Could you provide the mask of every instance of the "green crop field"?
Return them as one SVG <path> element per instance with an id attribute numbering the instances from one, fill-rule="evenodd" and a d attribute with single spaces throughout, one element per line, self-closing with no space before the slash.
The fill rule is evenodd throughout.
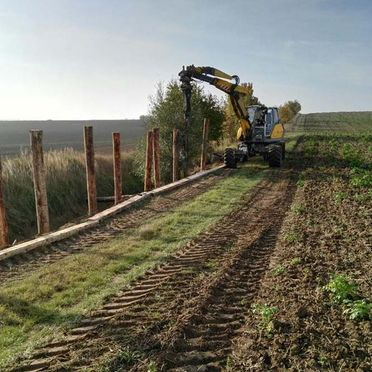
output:
<path id="1" fill-rule="evenodd" d="M 363 112 L 340 112 L 318 113 L 312 113 L 298 116 L 295 128 L 296 131 L 305 131 L 306 133 L 322 131 L 333 132 L 344 132 L 353 133 L 363 131 L 372 131 L 372 111 L 367 111 Z"/>

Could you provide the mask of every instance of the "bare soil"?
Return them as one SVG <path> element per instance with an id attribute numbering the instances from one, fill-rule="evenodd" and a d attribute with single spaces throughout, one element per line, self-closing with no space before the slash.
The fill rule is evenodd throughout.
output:
<path id="1" fill-rule="evenodd" d="M 305 176 L 303 186 L 298 189 L 294 201 L 293 207 L 286 220 L 280 238 L 270 259 L 270 268 L 265 275 L 255 301 L 279 309 L 272 321 L 272 327 L 269 331 L 260 325 L 260 317 L 252 311 L 248 313 L 242 335 L 235 340 L 231 360 L 231 371 L 257 371 L 278 370 L 301 371 L 370 371 L 372 367 L 372 337 L 371 314 L 363 319 L 351 319 L 347 311 L 349 304 L 336 302 L 325 288 L 334 275 L 346 275 L 358 288 L 355 300 L 363 299 L 370 304 L 372 289 L 372 254 L 371 245 L 372 197 L 367 188 L 355 188 L 350 185 L 349 173 L 345 165 L 323 155 L 327 150 L 321 148 L 329 143 L 318 142 L 318 155 L 304 158 L 304 163 L 308 165 L 321 164 L 321 168 L 309 169 Z"/>

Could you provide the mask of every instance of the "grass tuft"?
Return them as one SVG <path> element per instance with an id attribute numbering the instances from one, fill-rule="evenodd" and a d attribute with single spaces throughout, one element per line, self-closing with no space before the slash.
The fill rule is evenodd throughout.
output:
<path id="1" fill-rule="evenodd" d="M 300 233 L 293 230 L 294 231 L 290 231 L 284 234 L 284 238 L 288 243 L 292 243 L 299 242 L 301 240 L 301 236 Z"/>
<path id="2" fill-rule="evenodd" d="M 302 259 L 300 257 L 296 257 L 294 258 L 289 262 L 290 266 L 294 266 L 298 265 L 302 263 Z"/>

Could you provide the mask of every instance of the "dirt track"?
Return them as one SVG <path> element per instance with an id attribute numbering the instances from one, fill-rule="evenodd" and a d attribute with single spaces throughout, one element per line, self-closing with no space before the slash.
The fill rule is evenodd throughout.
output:
<path id="1" fill-rule="evenodd" d="M 267 267 L 269 259 L 287 209 L 290 205 L 296 188 L 294 172 L 281 170 L 271 172 L 251 193 L 245 196 L 235 211 L 225 216 L 208 231 L 202 234 L 168 259 L 163 265 L 147 273 L 128 288 L 110 300 L 101 308 L 82 321 L 78 327 L 70 331 L 63 341 L 49 344 L 38 351 L 16 371 L 77 369 L 88 368 L 104 359 L 110 370 L 146 371 L 151 360 L 164 370 L 183 371 L 219 371 L 225 369 L 231 349 L 232 340 L 239 335 L 244 317 L 260 285 L 260 280 Z M 179 193 L 156 208 L 150 206 L 143 211 L 135 211 L 140 217 L 134 218 L 134 224 L 142 218 L 147 218 L 142 213 L 149 215 L 171 208 L 181 197 Z M 194 191 L 178 191 L 178 193 L 186 192 L 185 198 L 190 197 L 190 193 L 198 194 L 217 180 L 213 177 L 194 187 Z M 108 238 L 124 227 L 116 220 L 111 223 L 112 228 L 103 239 Z M 88 243 L 96 238 L 92 235 L 86 238 Z M 113 355 L 117 355 L 116 359 L 107 359 Z"/>
<path id="2" fill-rule="evenodd" d="M 66 255 L 80 252 L 91 247 L 96 244 L 101 243 L 110 239 L 126 229 L 136 227 L 148 219 L 158 214 L 172 210 L 174 207 L 192 199 L 208 190 L 230 171 L 224 170 L 217 175 L 212 175 L 162 196 L 155 198 L 140 208 L 133 208 L 120 214 L 108 219 L 106 223 L 81 235 L 64 240 L 39 249 L 15 256 L 0 262 L 0 283 L 11 280 L 17 279 L 26 274 L 36 269 L 64 258 Z"/>

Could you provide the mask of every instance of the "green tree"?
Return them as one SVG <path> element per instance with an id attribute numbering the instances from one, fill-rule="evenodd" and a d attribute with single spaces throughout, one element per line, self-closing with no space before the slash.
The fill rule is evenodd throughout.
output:
<path id="1" fill-rule="evenodd" d="M 161 165 L 161 174 L 163 182 L 169 182 L 172 178 L 172 142 L 173 128 L 178 128 L 182 137 L 185 133 L 183 111 L 183 93 L 177 81 L 171 81 L 165 87 L 161 84 L 158 85 L 155 95 L 150 98 L 150 107 L 146 122 L 146 127 L 150 130 L 156 127 L 160 127 Z M 199 161 L 202 137 L 203 123 L 203 118 L 209 118 L 209 140 L 218 140 L 222 134 L 222 125 L 224 118 L 224 111 L 222 105 L 216 97 L 210 94 L 206 94 L 202 88 L 194 83 L 192 92 L 190 125 L 188 134 L 189 152 L 188 156 L 190 167 L 194 167 Z M 145 145 L 143 142 L 139 147 L 139 151 L 138 162 L 139 170 L 143 175 Z"/>
<path id="2" fill-rule="evenodd" d="M 225 111 L 225 120 L 223 124 L 223 136 L 230 141 L 234 141 L 236 138 L 236 133 L 239 126 L 239 122 L 234 112 L 231 102 L 228 97 L 225 102 L 224 113 Z M 242 85 L 247 87 L 250 89 L 250 93 L 244 97 L 244 104 L 245 108 L 252 105 L 260 104 L 258 98 L 253 95 L 253 83 L 243 83 Z"/>

